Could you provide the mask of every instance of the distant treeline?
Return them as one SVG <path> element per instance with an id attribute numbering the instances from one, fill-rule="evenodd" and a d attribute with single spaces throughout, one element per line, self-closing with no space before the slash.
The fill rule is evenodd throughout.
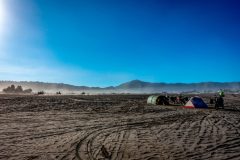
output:
<path id="1" fill-rule="evenodd" d="M 6 93 L 31 93 L 32 91 L 32 89 L 29 89 L 23 90 L 22 86 L 19 86 L 15 87 L 15 85 L 11 85 L 11 86 L 6 87 L 8 88 L 3 89 L 3 92 Z"/>

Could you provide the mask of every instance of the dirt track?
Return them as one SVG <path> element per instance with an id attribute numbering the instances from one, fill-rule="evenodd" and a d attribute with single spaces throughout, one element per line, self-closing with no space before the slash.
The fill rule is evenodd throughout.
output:
<path id="1" fill-rule="evenodd" d="M 204 109 L 184 109 L 180 107 L 158 106 L 146 105 L 147 96 L 143 95 L 77 96 L 14 96 L 0 95 L 0 159 L 43 159 L 77 159 L 120 159 L 205 159 L 240 159 L 240 95 L 227 95 L 226 100 L 226 106 L 225 110 Z M 203 96 L 206 100 L 207 96 Z"/>

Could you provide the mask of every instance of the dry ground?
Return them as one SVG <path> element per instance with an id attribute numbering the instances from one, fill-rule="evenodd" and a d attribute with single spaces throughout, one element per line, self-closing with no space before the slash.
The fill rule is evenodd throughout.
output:
<path id="1" fill-rule="evenodd" d="M 0 159 L 12 159 L 19 160 L 24 159 L 28 160 L 35 159 L 47 160 L 56 159 L 78 160 L 85 159 L 145 159 L 205 159 L 233 159 L 240 160 L 240 95 L 226 95 L 226 110 L 202 109 L 184 109 L 180 107 L 160 106 L 152 106 L 146 104 L 147 95 L 123 95 L 81 96 L 20 96 L 0 95 Z M 207 95 L 203 96 L 206 101 Z"/>

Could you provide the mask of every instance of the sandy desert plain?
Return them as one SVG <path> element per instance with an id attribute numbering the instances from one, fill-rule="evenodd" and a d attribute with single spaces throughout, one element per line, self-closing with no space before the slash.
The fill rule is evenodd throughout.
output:
<path id="1" fill-rule="evenodd" d="M 233 159 L 240 160 L 240 95 L 234 95 L 230 94 L 225 96 L 225 110 L 216 110 L 212 108 L 206 109 L 187 109 L 175 106 L 160 106 L 148 105 L 146 102 L 148 95 L 119 95 L 63 96 L 46 96 L 0 95 L 0 159 L 19 160 L 81 160 L 107 159 L 116 160 L 132 160 L 141 159 L 145 160 L 164 159 L 170 160 L 175 159 L 209 159 L 222 160 Z M 205 102 L 209 102 L 209 95 L 201 95 Z"/>

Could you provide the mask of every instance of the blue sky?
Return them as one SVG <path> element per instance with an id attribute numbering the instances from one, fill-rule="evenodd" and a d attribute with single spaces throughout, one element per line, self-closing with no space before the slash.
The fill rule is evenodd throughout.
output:
<path id="1" fill-rule="evenodd" d="M 214 81 L 221 82 L 240 81 L 239 67 L 240 53 L 240 3 L 236 0 L 133 0 L 90 0 L 86 1 L 76 0 L 0 0 L 0 80 L 20 80 L 69 83 L 77 85 L 100 86 L 116 85 L 134 79 L 139 79 L 144 81 L 173 83 L 178 82 L 193 82 Z"/>

